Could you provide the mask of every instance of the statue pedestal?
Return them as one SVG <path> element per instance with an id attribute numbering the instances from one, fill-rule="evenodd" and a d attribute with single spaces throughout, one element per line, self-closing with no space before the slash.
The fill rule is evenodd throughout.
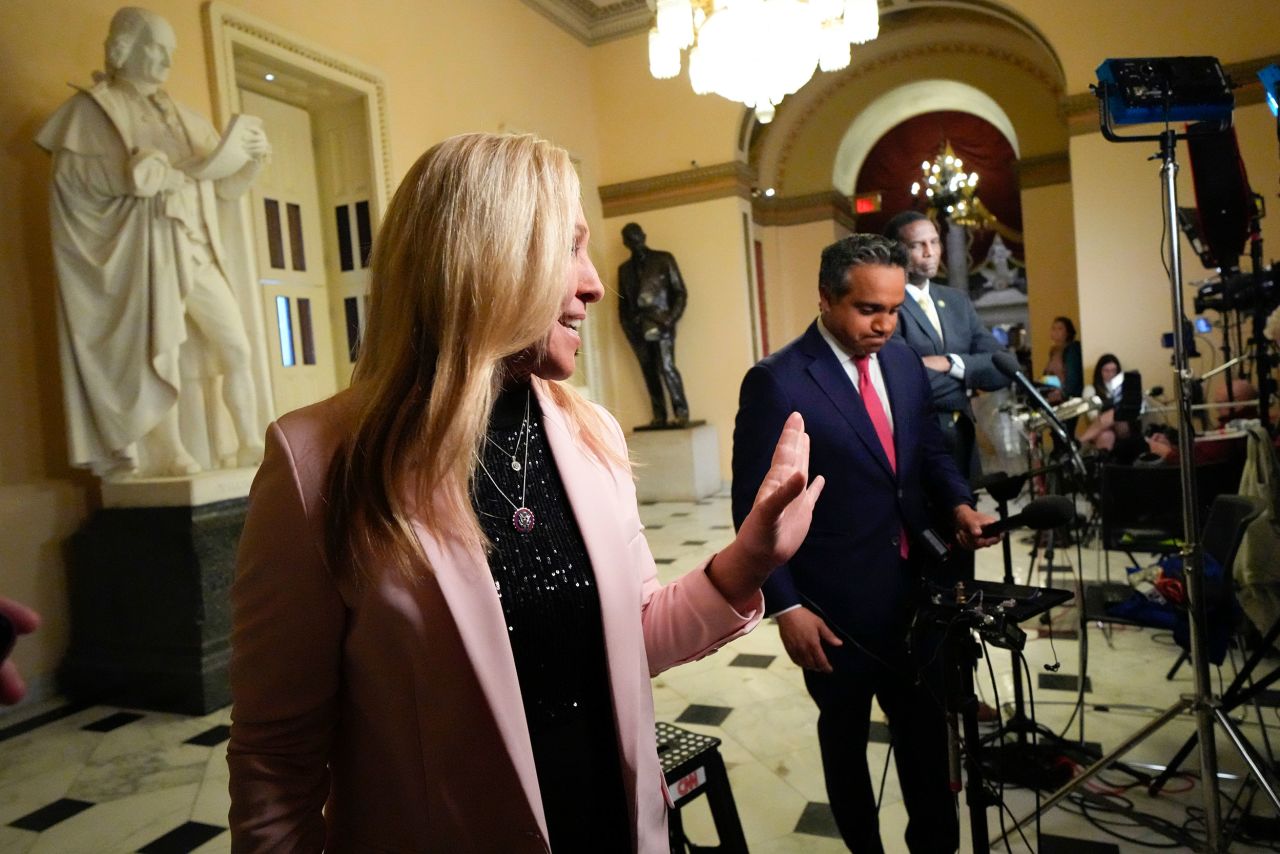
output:
<path id="1" fill-rule="evenodd" d="M 234 572 L 236 551 L 247 508 L 247 495 L 254 469 L 213 471 L 188 478 L 161 478 L 102 483 L 103 506 L 70 539 L 68 551 L 71 643 L 60 673 L 63 692 L 73 700 L 191 714 L 206 714 L 230 703 L 228 675 L 231 625 L 230 587 Z"/>
<path id="2" fill-rule="evenodd" d="M 628 446 L 633 458 L 638 464 L 636 470 L 637 498 L 642 501 L 694 501 L 716 493 L 722 486 L 719 461 L 718 436 L 714 427 L 703 424 L 677 429 L 661 429 L 637 431 L 628 437 Z"/>

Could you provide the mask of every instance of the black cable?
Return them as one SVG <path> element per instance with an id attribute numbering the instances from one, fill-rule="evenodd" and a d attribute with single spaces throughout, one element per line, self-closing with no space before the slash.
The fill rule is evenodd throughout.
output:
<path id="1" fill-rule="evenodd" d="M 1005 825 L 1005 814 L 1008 814 L 1010 818 L 1014 820 L 1016 828 L 1023 842 L 1032 854 L 1036 854 L 1037 849 L 1031 845 L 1025 834 L 1017 823 L 1016 817 L 1002 799 L 1000 801 L 1000 819 L 1002 830 L 1004 834 L 1004 842 L 1006 850 L 1011 851 L 1007 837 L 1007 832 L 1004 831 Z M 1037 839 L 1039 840 L 1038 832 Z"/>
<path id="2" fill-rule="evenodd" d="M 1067 740 L 1067 733 L 1071 728 L 1077 715 L 1083 713 L 1085 686 L 1085 677 L 1084 672 L 1077 674 L 1077 696 L 1076 703 L 1061 733 L 1056 734 L 1060 740 Z M 1078 630 L 1080 635 L 1079 641 L 1082 645 L 1081 650 L 1081 671 L 1087 669 L 1087 642 L 1083 626 Z M 1083 601 L 1079 606 L 1083 612 Z"/>
<path id="3" fill-rule="evenodd" d="M 1025 656 L 1019 650 L 1017 658 L 1022 664 L 1027 677 L 1027 694 L 1033 749 L 1038 751 L 1040 743 L 1039 736 L 1039 726 L 1036 719 L 1035 709 L 1034 692 L 1031 682 L 1029 665 Z M 1041 822 L 1042 804 L 1039 786 L 1033 786 L 1035 799 L 1036 835 L 1038 841 L 1042 838 L 1041 831 Z"/>
<path id="4" fill-rule="evenodd" d="M 1121 795 L 1108 794 L 1086 791 L 1068 797 L 1082 810 L 1080 814 L 1097 829 L 1126 843 L 1152 849 L 1174 849 L 1194 847 L 1195 838 L 1183 828 L 1163 818 L 1138 812 L 1131 800 Z M 1116 827 L 1127 828 L 1143 827 L 1166 836 L 1170 841 L 1166 843 L 1158 843 L 1132 837 L 1117 831 Z M 1098 813 L 1127 818 L 1127 823 L 1099 819 Z"/>
<path id="5" fill-rule="evenodd" d="M 999 695 L 999 691 L 993 665 L 985 639 L 982 639 L 982 651 L 985 659 L 990 680 L 997 713 L 998 734 L 1004 728 L 1003 713 Z M 1002 809 L 998 812 L 1001 830 L 1001 838 L 1007 851 L 1011 850 L 1004 812 L 1007 808 L 1005 804 L 1004 793 L 1004 776 L 1003 772 L 1000 776 L 997 798 Z M 1021 829 L 1017 828 L 1021 836 Z"/>

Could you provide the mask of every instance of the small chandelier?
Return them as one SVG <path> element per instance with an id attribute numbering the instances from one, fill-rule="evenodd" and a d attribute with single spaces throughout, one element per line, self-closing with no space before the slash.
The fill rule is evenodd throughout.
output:
<path id="1" fill-rule="evenodd" d="M 877 37 L 879 30 L 878 0 L 646 0 L 656 14 L 656 25 L 649 32 L 650 73 L 657 79 L 673 78 L 681 72 L 681 51 L 687 47 L 690 84 L 697 94 L 712 92 L 755 109 L 758 122 L 770 123 L 780 102 L 810 80 L 816 68 L 834 72 L 850 65 L 852 43 L 864 43 Z"/>
<path id="2" fill-rule="evenodd" d="M 926 205 L 937 213 L 938 219 L 946 219 L 959 225 L 983 227 L 994 219 L 975 193 L 979 177 L 976 171 L 967 173 L 963 171 L 963 161 L 955 155 L 948 139 L 942 145 L 933 161 L 925 161 L 921 164 L 922 180 L 913 183 L 911 190 L 912 195 L 925 201 Z"/>

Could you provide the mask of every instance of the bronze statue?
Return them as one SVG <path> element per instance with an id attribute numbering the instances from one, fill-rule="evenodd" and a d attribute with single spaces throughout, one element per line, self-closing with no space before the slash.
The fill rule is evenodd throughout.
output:
<path id="1" fill-rule="evenodd" d="M 633 221 L 622 228 L 623 243 L 632 251 L 631 259 L 618 266 L 619 316 L 625 334 L 639 361 L 652 405 L 653 417 L 650 427 L 685 426 L 689 423 L 689 411 L 681 376 L 675 365 L 675 328 L 686 307 L 687 292 L 674 257 L 669 252 L 647 248 L 645 232 Z M 663 383 L 671 402 L 672 418 L 667 420 Z"/>

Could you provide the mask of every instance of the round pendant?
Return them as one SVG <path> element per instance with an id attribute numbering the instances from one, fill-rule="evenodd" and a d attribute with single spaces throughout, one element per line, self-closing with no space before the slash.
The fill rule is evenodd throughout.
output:
<path id="1" fill-rule="evenodd" d="M 518 507 L 514 513 L 512 519 L 514 528 L 521 533 L 528 533 L 533 530 L 535 523 L 535 517 L 533 511 L 526 507 Z"/>
<path id="2" fill-rule="evenodd" d="M 519 472 L 522 467 L 520 462 L 514 459 L 511 462 L 511 469 L 514 471 Z"/>

